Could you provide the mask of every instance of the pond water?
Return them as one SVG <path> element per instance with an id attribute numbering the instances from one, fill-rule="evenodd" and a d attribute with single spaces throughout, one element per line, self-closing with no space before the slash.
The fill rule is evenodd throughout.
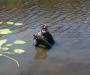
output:
<path id="1" fill-rule="evenodd" d="M 0 33 L 0 40 L 7 39 L 7 43 L 2 45 L 4 46 L 3 47 L 7 44 L 11 44 L 16 40 L 22 40 L 26 42 L 26 44 L 20 45 L 13 44 L 9 49 L 10 52 L 13 52 L 14 49 L 19 48 L 24 50 L 27 52 L 20 54 L 6 54 L 6 55 L 15 59 L 19 62 L 20 66 L 21 67 L 17 67 L 17 64 L 13 61 L 12 60 L 2 56 L 0 58 L 0 75 L 90 75 L 90 0 L 0 0 L 0 22 L 4 22 L 1 24 L 0 25 L 0 29 L 9 29 L 13 32 L 12 33 L 5 35 L 1 35 Z M 56 43 L 55 44 L 50 50 L 37 47 L 34 47 L 33 44 L 33 34 L 34 34 L 41 30 L 41 27 L 44 23 L 48 25 L 49 27 L 48 29 L 51 34 L 52 34 L 54 38 Z M 10 21 L 14 23 L 22 23 L 24 24 L 20 26 L 10 25 L 7 24 L 8 21 Z"/>

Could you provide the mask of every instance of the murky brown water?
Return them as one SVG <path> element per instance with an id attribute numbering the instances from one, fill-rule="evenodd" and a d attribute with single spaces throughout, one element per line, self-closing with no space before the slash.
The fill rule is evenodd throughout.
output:
<path id="1" fill-rule="evenodd" d="M 9 51 L 13 51 L 14 49 L 19 48 L 23 49 L 27 52 L 20 54 L 16 54 L 12 55 L 5 54 L 15 59 L 19 62 L 20 66 L 19 69 L 17 66 L 15 62 L 5 57 L 0 57 L 0 75 L 90 75 L 90 16 L 90 0 L 45 0 L 0 0 L 0 22 L 4 22 L 0 25 L 0 29 L 3 29 L 7 28 L 11 29 L 13 33 L 11 34 L 1 36 L 3 35 L 0 35 L 0 40 L 5 39 L 9 40 L 8 41 L 7 43 L 12 43 L 16 40 L 22 40 L 26 41 L 26 44 L 22 45 L 14 45 L 10 47 Z M 43 23 L 45 23 L 49 26 L 49 30 L 52 34 L 56 42 L 52 49 L 48 50 L 43 50 L 45 49 L 35 47 L 31 44 L 33 44 L 33 34 L 40 30 L 40 28 Z M 24 24 L 21 26 L 7 25 L 6 22 L 9 21 L 13 21 L 14 23 L 19 22 Z"/>

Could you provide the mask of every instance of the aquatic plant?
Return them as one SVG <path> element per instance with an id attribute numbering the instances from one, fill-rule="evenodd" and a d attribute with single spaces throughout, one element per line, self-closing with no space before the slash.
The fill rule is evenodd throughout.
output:
<path id="1" fill-rule="evenodd" d="M 8 44 L 5 46 L 12 46 L 14 44 Z"/>
<path id="2" fill-rule="evenodd" d="M 14 59 L 6 55 L 2 54 L 0 54 L 0 56 L 4 56 L 16 62 L 18 67 L 19 67 L 19 65 L 18 61 L 17 61 Z"/>
<path id="3" fill-rule="evenodd" d="M 13 24 L 13 22 L 7 22 L 7 24 Z"/>
<path id="4" fill-rule="evenodd" d="M 6 24 L 11 25 L 20 26 L 24 24 L 22 23 L 16 23 L 9 21 L 7 22 L 6 23 Z M 1 25 L 3 22 L 0 22 Z"/>
<path id="5" fill-rule="evenodd" d="M 13 25 L 18 26 L 23 25 L 23 23 L 16 23 L 8 21 L 7 24 L 11 25 L 15 24 Z M 0 22 L 1 25 L 3 22 Z"/>
<path id="6" fill-rule="evenodd" d="M 13 32 L 9 29 L 1 29 L 0 32 L 0 34 L 8 34 Z"/>
<path id="7" fill-rule="evenodd" d="M 0 22 L 1 25 L 3 22 Z"/>
<path id="8" fill-rule="evenodd" d="M 1 47 L 1 46 L 7 42 L 7 40 L 5 38 L 4 40 L 0 40 L 0 51 L 0 56 L 4 56 L 16 62 L 18 67 L 19 67 L 19 65 L 18 61 L 13 58 L 3 54 L 4 53 L 11 54 L 15 54 L 16 53 L 20 54 L 26 51 L 21 49 L 16 49 L 12 52 L 5 52 L 6 51 L 10 49 L 7 47 Z M 18 39 L 18 43 L 16 40 L 16 43 L 23 44 L 26 42 L 19 40 Z M 12 44 L 8 44 L 5 46 L 12 46 Z M 21 43 L 19 43 L 19 42 L 20 42 Z M 3 52 L 3 51 L 4 51 L 4 52 Z"/>
<path id="9" fill-rule="evenodd" d="M 25 50 L 19 49 L 15 49 L 14 52 L 20 54 L 24 52 L 25 52 Z"/>
<path id="10" fill-rule="evenodd" d="M 4 53 L 13 54 L 15 53 L 7 52 L 1 52 L 9 49 L 4 47 L 2 48 L 1 46 L 0 52 L 0 56 L 4 56 L 16 62 L 18 67 L 19 67 L 19 65 L 18 61 L 15 60 L 15 59 L 3 54 Z"/>
<path id="11" fill-rule="evenodd" d="M 0 47 L 5 43 L 8 41 L 5 39 L 4 40 L 0 40 Z"/>
<path id="12" fill-rule="evenodd" d="M 14 23 L 14 25 L 18 26 L 23 25 L 23 23 Z"/>
<path id="13" fill-rule="evenodd" d="M 0 56 L 4 56 L 16 62 L 18 67 L 19 67 L 19 65 L 18 61 L 13 58 L 6 55 L 4 55 L 4 53 L 11 54 L 15 54 L 16 53 L 20 54 L 26 51 L 21 49 L 16 49 L 12 52 L 5 52 L 6 51 L 10 49 L 7 47 L 3 47 L 1 46 L 7 42 L 7 39 L 2 39 L 4 40 L 0 40 Z M 11 29 L 1 29 L 0 32 L 0 34 L 8 34 L 13 32 L 9 30 Z M 26 42 L 21 40 L 17 40 L 13 43 L 18 44 L 25 44 Z M 12 46 L 14 44 L 8 44 L 5 46 Z M 11 22 L 7 22 L 7 24 L 14 24 Z M 4 51 L 4 52 L 3 52 L 3 51 Z"/>
<path id="14" fill-rule="evenodd" d="M 2 47 L 0 48 L 4 51 L 9 50 L 9 48 L 7 47 Z"/>
<path id="15" fill-rule="evenodd" d="M 15 40 L 15 42 L 13 43 L 18 44 L 25 44 L 27 42 L 20 40 Z"/>
<path id="16" fill-rule="evenodd" d="M 17 53 L 20 54 L 25 52 L 25 50 L 19 49 L 14 49 L 14 51 L 12 52 L 6 52 L 9 50 L 8 46 L 12 46 L 13 44 L 9 44 L 5 45 L 8 47 L 3 47 L 1 46 L 7 42 L 7 39 L 2 39 L 4 40 L 0 40 L 0 56 L 4 56 L 16 62 L 16 63 L 19 68 L 19 64 L 18 61 L 13 58 L 3 54 L 6 54 L 4 53 L 9 54 L 13 54 Z M 0 29 L 0 34 L 8 34 L 13 32 L 9 29 Z M 20 40 L 15 40 L 14 43 L 15 44 L 25 44 L 27 42 Z M 24 24 L 22 23 L 18 23 L 8 22 L 6 23 L 12 25 L 13 24 L 17 26 L 22 25 Z M 3 22 L 0 22 L 1 25 Z"/>

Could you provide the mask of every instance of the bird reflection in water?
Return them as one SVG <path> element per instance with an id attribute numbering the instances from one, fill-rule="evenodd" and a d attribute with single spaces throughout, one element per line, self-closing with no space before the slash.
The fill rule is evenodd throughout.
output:
<path id="1" fill-rule="evenodd" d="M 43 48 L 35 47 L 36 51 L 36 56 L 35 54 L 34 60 L 42 59 L 43 60 L 47 59 L 47 52 L 48 50 Z"/>

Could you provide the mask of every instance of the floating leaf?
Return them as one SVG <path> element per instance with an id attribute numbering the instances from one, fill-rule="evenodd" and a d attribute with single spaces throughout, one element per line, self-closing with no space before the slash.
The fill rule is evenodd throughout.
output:
<path id="1" fill-rule="evenodd" d="M 14 44 L 8 44 L 5 46 L 12 46 Z"/>
<path id="2" fill-rule="evenodd" d="M 0 54 L 1 57 L 3 54 Z"/>
<path id="3" fill-rule="evenodd" d="M 7 42 L 7 41 L 5 38 L 4 40 L 0 40 L 0 49 L 2 45 L 3 44 Z"/>
<path id="4" fill-rule="evenodd" d="M 7 24 L 13 24 L 13 22 L 7 22 Z"/>
<path id="5" fill-rule="evenodd" d="M 0 32 L 0 34 L 8 34 L 13 32 L 9 30 L 11 29 L 1 29 Z"/>
<path id="6" fill-rule="evenodd" d="M 2 47 L 1 50 L 8 50 L 10 48 L 5 47 Z"/>
<path id="7" fill-rule="evenodd" d="M 20 54 L 24 52 L 25 52 L 25 50 L 19 49 L 15 49 L 14 52 Z"/>
<path id="8" fill-rule="evenodd" d="M 0 52 L 2 53 L 13 54 L 15 53 L 13 52 Z"/>
<path id="9" fill-rule="evenodd" d="M 25 44 L 26 42 L 21 40 L 17 40 L 13 43 L 18 44 Z"/>
<path id="10" fill-rule="evenodd" d="M 23 25 L 23 23 L 16 23 L 13 25 L 20 26 L 18 25 Z"/>
<path id="11" fill-rule="evenodd" d="M 1 25 L 3 22 L 0 22 Z"/>

